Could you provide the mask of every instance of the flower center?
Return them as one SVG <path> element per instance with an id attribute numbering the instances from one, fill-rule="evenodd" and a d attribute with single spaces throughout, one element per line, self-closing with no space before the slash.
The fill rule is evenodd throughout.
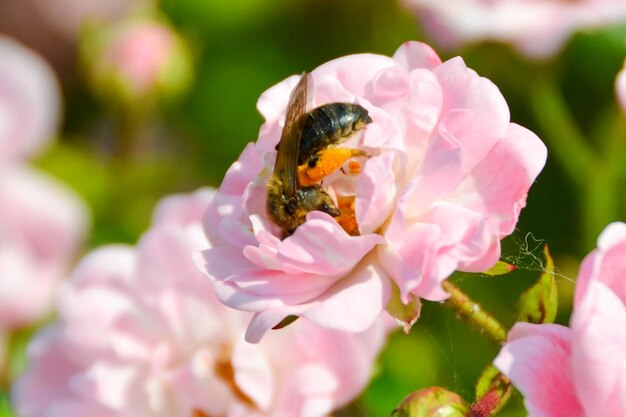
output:
<path id="1" fill-rule="evenodd" d="M 237 385 L 235 379 L 235 371 L 232 365 L 232 347 L 224 343 L 221 347 L 216 360 L 214 369 L 217 376 L 221 378 L 230 388 L 237 399 L 243 403 L 252 407 L 255 407 L 253 400 L 248 397 Z M 201 414 L 193 417 L 205 417 Z"/>
<path id="2" fill-rule="evenodd" d="M 190 417 L 213 417 L 199 409 L 194 408 L 192 411 L 192 416 Z"/>
<path id="3" fill-rule="evenodd" d="M 355 215 L 354 204 L 355 200 L 355 196 L 337 196 L 338 207 L 341 213 L 338 217 L 335 218 L 339 225 L 349 234 L 353 236 L 357 236 L 360 234 L 357 223 Z"/>

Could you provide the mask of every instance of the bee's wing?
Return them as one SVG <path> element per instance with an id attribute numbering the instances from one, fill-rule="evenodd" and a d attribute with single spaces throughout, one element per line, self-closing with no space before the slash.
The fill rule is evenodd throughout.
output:
<path id="1" fill-rule="evenodd" d="M 283 184 L 283 191 L 285 195 L 294 195 L 297 188 L 297 164 L 302 126 L 303 116 L 305 114 L 309 95 L 309 91 L 312 87 L 312 79 L 311 74 L 304 72 L 291 94 L 288 105 L 284 128 L 283 128 L 278 149 L 274 172 L 281 177 Z"/>

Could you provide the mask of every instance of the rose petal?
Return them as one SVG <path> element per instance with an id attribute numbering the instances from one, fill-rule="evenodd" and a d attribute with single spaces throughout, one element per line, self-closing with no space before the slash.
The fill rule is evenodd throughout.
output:
<path id="1" fill-rule="evenodd" d="M 563 326 L 548 324 L 539 325 L 526 323 L 517 323 L 510 332 L 507 342 L 493 362 L 498 369 L 511 379 L 513 383 L 525 397 L 524 403 L 529 415 L 540 417 L 568 416 L 581 417 L 585 416 L 575 393 L 570 368 L 570 347 L 571 335 L 569 329 Z"/>
<path id="2" fill-rule="evenodd" d="M 48 140 L 52 138 L 59 124 L 61 108 L 60 90 L 55 75 L 47 63 L 32 51 L 6 36 L 0 36 L 0 54 L 3 58 L 0 64 L 0 89 L 2 93 L 0 100 L 0 166 L 5 162 L 30 155 L 42 149 Z"/>
<path id="3" fill-rule="evenodd" d="M 357 197 L 355 201 L 355 214 L 360 231 L 362 235 L 373 233 L 383 224 L 390 215 L 395 205 L 394 202 L 397 191 L 392 167 L 395 159 L 395 153 L 386 153 L 378 157 L 370 158 L 364 165 L 362 171 L 357 180 Z"/>
<path id="4" fill-rule="evenodd" d="M 421 42 L 409 41 L 400 46 L 393 56 L 393 59 L 397 62 L 399 66 L 409 70 L 420 68 L 432 69 L 441 64 L 441 60 L 433 49 L 429 46 Z"/>
<path id="5" fill-rule="evenodd" d="M 370 327 L 386 306 L 391 295 L 389 280 L 383 269 L 371 260 L 371 256 L 368 263 L 367 259 L 349 275 L 330 288 L 326 293 L 316 299 L 315 305 L 301 314 L 313 322 L 325 328 L 353 332 L 360 332 Z M 365 303 L 367 308 L 360 308 Z"/>
<path id="6" fill-rule="evenodd" d="M 487 221 L 494 235 L 504 235 L 512 233 L 522 208 L 525 204 L 526 196 L 530 187 L 545 164 L 547 153 L 545 145 L 532 132 L 515 124 L 511 124 L 505 137 L 497 143 L 486 156 L 459 185 L 456 190 L 447 200 L 461 205 L 479 213 L 490 214 Z"/>
<path id="7" fill-rule="evenodd" d="M 579 399 L 588 415 L 621 416 L 625 414 L 624 401 L 626 394 L 626 359 L 623 354 L 626 350 L 626 308 L 623 301 L 608 287 L 599 281 L 591 281 L 583 298 L 576 306 L 572 319 L 572 366 L 576 390 Z"/>

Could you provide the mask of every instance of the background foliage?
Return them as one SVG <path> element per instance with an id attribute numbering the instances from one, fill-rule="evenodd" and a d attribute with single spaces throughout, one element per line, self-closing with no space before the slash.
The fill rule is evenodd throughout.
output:
<path id="1" fill-rule="evenodd" d="M 340 56 L 364 51 L 389 55 L 405 40 L 428 40 L 412 15 L 393 0 L 241 0 L 228 2 L 207 0 L 162 0 L 161 11 L 187 41 L 193 56 L 194 80 L 187 94 L 121 124 L 119 110 L 98 102 L 90 93 L 79 65 L 65 67 L 60 75 L 65 99 L 65 120 L 58 142 L 36 162 L 38 166 L 66 182 L 87 200 L 93 212 L 94 225 L 87 250 L 109 242 L 134 242 L 150 222 L 150 214 L 157 200 L 168 193 L 190 191 L 204 185 L 218 186 L 225 171 L 247 143 L 255 140 L 262 120 L 254 107 L 260 94 L 278 81 Z M 557 322 L 567 323 L 576 264 L 595 244 L 595 238 L 607 222 L 625 218 L 626 186 L 618 182 L 620 193 L 591 195 L 589 190 L 568 176 L 568 148 L 559 148 L 572 124 L 560 125 L 559 111 L 565 111 L 574 121 L 589 149 L 604 150 L 610 141 L 626 140 L 626 121 L 616 105 L 613 83 L 625 57 L 626 26 L 574 36 L 561 54 L 546 62 L 529 62 L 504 45 L 483 44 L 452 52 L 437 50 L 444 59 L 460 54 L 471 68 L 492 80 L 501 90 L 511 109 L 511 120 L 532 129 L 549 145 L 548 164 L 531 191 L 516 234 L 505 242 L 504 255 L 522 266 L 517 272 L 499 277 L 479 277 L 457 274 L 456 281 L 467 293 L 510 325 L 515 317 L 511 307 L 521 292 L 531 284 L 541 270 L 541 240 L 549 243 L 561 274 L 558 278 L 561 305 Z M 471 330 L 441 305 L 426 302 L 421 317 L 409 336 L 396 332 L 382 355 L 373 383 L 356 403 L 336 415 L 385 417 L 409 391 L 433 385 L 445 386 L 472 401 L 475 380 L 496 354 L 499 348 Z M 517 394 L 501 415 L 524 416 L 521 396 Z M 115 142 L 123 128 L 131 128 L 132 145 L 122 153 Z M 591 210 L 588 203 L 591 197 L 596 208 Z"/>

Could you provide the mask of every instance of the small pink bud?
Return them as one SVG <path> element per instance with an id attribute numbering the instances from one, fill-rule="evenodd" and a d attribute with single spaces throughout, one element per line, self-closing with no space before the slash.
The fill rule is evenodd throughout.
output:
<path id="1" fill-rule="evenodd" d="M 84 38 L 82 46 L 82 57 L 92 88 L 102 99 L 127 104 L 136 104 L 142 102 L 147 98 L 175 97 L 187 88 L 191 77 L 191 66 L 189 53 L 183 40 L 168 26 L 160 22 L 143 20 L 128 22 L 105 31 L 93 30 Z"/>
<path id="2" fill-rule="evenodd" d="M 463 417 L 467 415 L 469 407 L 465 401 L 457 394 L 446 390 L 440 387 L 432 387 L 417 391 L 407 396 L 392 413 L 392 417 Z"/>

